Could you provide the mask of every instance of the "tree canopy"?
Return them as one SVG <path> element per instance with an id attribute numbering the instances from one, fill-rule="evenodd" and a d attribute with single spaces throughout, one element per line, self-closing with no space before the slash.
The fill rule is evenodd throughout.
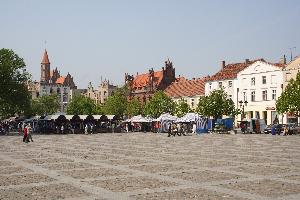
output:
<path id="1" fill-rule="evenodd" d="M 281 95 L 276 102 L 276 109 L 280 114 L 290 112 L 288 113 L 292 113 L 296 116 L 300 116 L 300 74 L 298 71 L 298 73 L 295 80 L 293 79 L 292 78 L 282 94 Z"/>
<path id="2" fill-rule="evenodd" d="M 200 97 L 199 102 L 197 106 L 196 112 L 197 112 L 202 115 L 208 116 L 212 116 L 215 118 L 220 118 L 224 115 L 232 115 L 232 116 L 236 115 L 239 111 L 239 110 L 235 108 L 234 102 L 230 99 L 229 100 L 225 91 L 221 89 L 219 90 L 215 90 L 208 96 L 204 96 Z"/>
<path id="3" fill-rule="evenodd" d="M 144 108 L 144 114 L 155 118 L 159 117 L 160 115 L 164 113 L 168 113 L 172 114 L 175 112 L 175 108 L 176 106 L 172 99 L 167 96 L 163 91 L 157 91 L 153 96 L 150 101 L 147 102 Z"/>
<path id="4" fill-rule="evenodd" d="M 108 97 L 106 101 L 103 106 L 103 110 L 105 114 L 110 114 L 114 115 L 123 116 L 126 111 L 127 107 L 127 91 L 125 87 L 121 87 L 123 88 L 118 88 L 114 91 L 112 95 Z"/>
<path id="5" fill-rule="evenodd" d="M 66 110 L 67 114 L 74 115 L 79 115 L 83 114 L 87 115 L 98 114 L 103 114 L 98 112 L 101 112 L 101 110 L 100 106 L 95 104 L 93 100 L 91 98 L 80 95 L 74 97 L 73 98 L 69 103 Z"/>
<path id="6" fill-rule="evenodd" d="M 190 107 L 187 102 L 183 99 L 181 99 L 177 104 L 176 102 L 176 106 L 175 113 L 177 117 L 181 117 L 183 116 L 187 113 L 191 112 L 192 111 Z"/>
<path id="7" fill-rule="evenodd" d="M 52 95 L 48 96 L 47 94 L 36 99 L 34 99 L 31 101 L 31 105 L 32 113 L 34 116 L 35 114 L 42 115 L 48 115 L 53 114 L 59 110 L 60 106 L 58 99 L 59 98 L 55 95 Z"/>
<path id="8" fill-rule="evenodd" d="M 30 107 L 30 94 L 26 86 L 26 81 L 30 80 L 30 75 L 26 71 L 25 67 L 26 67 L 25 63 L 22 58 L 19 57 L 14 51 L 7 49 L 0 49 L 0 118 L 5 118 L 13 115 L 17 113 L 21 114 L 27 111 Z"/>
<path id="9" fill-rule="evenodd" d="M 128 116 L 133 116 L 140 115 L 142 112 L 142 106 L 140 102 L 138 101 L 139 100 L 135 98 L 133 99 L 132 100 L 127 102 L 127 106 L 125 115 L 126 114 Z"/>

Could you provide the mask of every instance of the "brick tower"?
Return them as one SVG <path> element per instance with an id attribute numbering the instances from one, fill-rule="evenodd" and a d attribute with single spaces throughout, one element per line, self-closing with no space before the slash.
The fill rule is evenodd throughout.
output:
<path id="1" fill-rule="evenodd" d="M 50 81 L 50 64 L 46 48 L 45 50 L 41 64 L 41 73 L 40 82 L 43 83 L 49 83 Z"/>

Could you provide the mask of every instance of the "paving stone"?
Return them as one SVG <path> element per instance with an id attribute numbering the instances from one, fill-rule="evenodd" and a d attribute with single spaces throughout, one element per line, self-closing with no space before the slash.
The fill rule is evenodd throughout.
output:
<path id="1" fill-rule="evenodd" d="M 145 188 L 150 189 L 162 187 L 169 187 L 174 186 L 177 184 L 172 182 L 166 181 L 162 181 L 157 179 L 145 177 L 129 177 L 127 178 L 118 178 L 100 181 L 101 180 L 92 181 L 91 184 L 116 192 L 126 192 L 135 190 L 139 189 L 143 189 Z"/>
<path id="2" fill-rule="evenodd" d="M 89 194 L 78 188 L 65 184 L 52 184 L 54 185 L 41 186 L 27 187 L 15 189 L 0 189 L 1 199 L 2 200 L 14 200 L 18 199 L 27 200 L 45 200 L 52 199 L 77 198 L 83 198 L 88 196 Z"/>
<path id="3" fill-rule="evenodd" d="M 224 194 L 213 191 L 206 190 L 202 189 L 194 189 L 188 188 L 190 189 L 185 189 L 169 191 L 160 192 L 143 194 L 136 195 L 130 196 L 137 200 L 146 200 L 144 199 L 151 200 L 160 200 L 164 199 L 181 200 L 232 200 L 243 200 L 243 198 L 235 197 L 232 195 Z"/>
<path id="4" fill-rule="evenodd" d="M 93 178 L 102 177 L 118 176 L 123 175 L 128 175 L 132 173 L 130 173 L 118 170 L 102 168 L 97 168 L 99 169 L 88 169 L 76 170 L 64 171 L 60 171 L 65 175 L 70 176 L 77 179 Z"/>
<path id="5" fill-rule="evenodd" d="M 0 173 L 0 175 L 4 175 L 18 173 L 25 173 L 32 172 L 32 171 L 23 167 L 17 166 L 6 166 L 5 168 L 1 168 Z"/>
<path id="6" fill-rule="evenodd" d="M 225 180 L 235 179 L 246 178 L 246 177 L 238 175 L 231 174 L 223 172 L 219 172 L 204 170 L 206 171 L 191 171 L 193 172 L 186 171 L 179 173 L 175 173 L 167 174 L 172 177 L 181 179 L 186 180 L 197 182 L 201 183 L 206 182 L 216 181 Z"/>
<path id="7" fill-rule="evenodd" d="M 229 184 L 221 185 L 220 186 L 232 189 L 240 190 L 254 194 L 257 194 L 268 197 L 281 197 L 287 195 L 296 194 L 300 193 L 300 184 L 294 184 L 278 181 L 263 179 L 265 180 L 253 181 L 249 181 L 234 183 Z"/>
<path id="8" fill-rule="evenodd" d="M 25 174 L 23 175 L 18 175 L 4 176 L 0 176 L 0 186 L 18 185 L 23 184 L 31 183 L 48 182 L 55 180 L 49 177 L 41 174 Z M 1 198 L 1 194 L 0 196 Z"/>

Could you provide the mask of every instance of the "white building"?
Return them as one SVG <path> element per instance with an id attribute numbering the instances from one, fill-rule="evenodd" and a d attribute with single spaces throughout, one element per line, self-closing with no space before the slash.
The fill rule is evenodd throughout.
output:
<path id="1" fill-rule="evenodd" d="M 286 123 L 286 116 L 279 116 L 276 110 L 276 101 L 281 94 L 283 89 L 284 75 L 283 70 L 286 65 L 283 63 L 269 63 L 263 60 L 255 62 L 241 71 L 237 75 L 236 86 L 236 90 L 238 93 L 238 95 L 234 102 L 241 102 L 241 105 L 244 105 L 245 116 L 244 117 L 248 119 L 252 118 L 265 119 L 267 125 L 272 123 L 277 115 L 280 123 Z M 239 120 L 243 117 L 239 114 L 238 118 Z M 244 102 L 248 102 L 245 104 Z"/>
<path id="2" fill-rule="evenodd" d="M 237 74 L 253 63 L 258 60 L 251 61 L 248 59 L 246 59 L 245 62 L 239 63 L 227 64 L 226 66 L 225 61 L 222 61 L 222 67 L 220 71 L 206 79 L 205 84 L 205 96 L 207 96 L 214 90 L 223 88 L 226 93 L 227 93 L 228 97 L 232 99 L 235 104 L 236 109 L 239 105 L 239 104 L 237 100 L 238 93 L 237 78 Z"/>

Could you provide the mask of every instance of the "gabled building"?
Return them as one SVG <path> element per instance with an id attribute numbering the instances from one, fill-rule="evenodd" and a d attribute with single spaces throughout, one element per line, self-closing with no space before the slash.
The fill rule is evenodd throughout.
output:
<path id="1" fill-rule="evenodd" d="M 98 85 L 98 90 L 95 90 L 90 81 L 87 90 L 86 90 L 81 94 L 92 99 L 95 103 L 100 104 L 101 104 L 105 103 L 107 99 L 113 92 L 117 87 L 109 83 L 109 81 L 105 79 L 103 82 L 101 79 L 101 82 L 99 86 Z"/>
<path id="2" fill-rule="evenodd" d="M 227 93 L 228 97 L 232 99 L 235 104 L 236 108 L 238 106 L 237 95 L 239 91 L 238 92 L 237 79 L 237 75 L 238 73 L 246 68 L 258 60 L 251 60 L 247 59 L 243 62 L 239 63 L 226 64 L 225 61 L 222 61 L 221 70 L 219 71 L 215 74 L 205 79 L 205 93 L 206 97 L 208 95 L 214 90 L 223 88 L 226 93 Z M 264 60 L 262 59 L 257 59 L 260 60 Z"/>
<path id="3" fill-rule="evenodd" d="M 245 114 L 244 118 L 250 119 L 253 118 L 261 119 L 265 119 L 266 124 L 272 124 L 276 117 L 279 121 L 279 123 L 286 123 L 286 119 L 285 116 L 280 116 L 276 111 L 276 101 L 281 94 L 283 90 L 283 70 L 286 65 L 284 62 L 280 63 L 271 63 L 261 60 L 253 63 L 239 72 L 237 75 L 236 86 L 236 90 L 238 94 L 236 101 L 243 103 L 244 107 Z M 239 121 L 242 117 L 241 115 L 238 117 Z M 245 100 L 248 103 L 244 104 Z"/>
<path id="4" fill-rule="evenodd" d="M 60 107 L 60 112 L 65 112 L 65 109 L 70 99 L 70 91 L 71 89 L 75 89 L 77 88 L 73 80 L 73 78 L 69 73 L 65 76 L 61 76 L 59 71 L 58 71 L 56 67 L 53 71 L 51 71 L 50 62 L 48 55 L 47 50 L 45 50 L 41 63 L 41 72 L 40 81 L 28 82 L 28 89 L 31 93 L 33 99 L 45 95 L 57 95 L 59 99 Z"/>
<path id="5" fill-rule="evenodd" d="M 168 59 L 169 60 L 165 61 L 165 66 L 159 71 L 154 71 L 153 68 L 148 71 L 150 72 L 143 74 L 137 74 L 136 76 L 132 76 L 127 73 L 125 75 L 125 83 L 128 87 L 129 91 L 129 97 L 127 98 L 131 99 L 135 98 L 139 100 L 142 104 L 144 104 L 149 100 L 150 100 L 154 93 L 159 90 L 164 90 L 171 84 L 176 80 L 175 73 L 175 69 L 173 66 L 172 62 Z"/>
<path id="6" fill-rule="evenodd" d="M 184 77 L 178 77 L 175 82 L 174 82 L 165 89 L 164 92 L 169 97 L 176 102 L 178 102 L 181 100 L 183 100 L 187 102 L 191 109 L 196 109 L 198 104 L 199 100 L 200 97 L 205 95 L 205 78 L 196 78 L 198 79 L 193 78 L 192 80 L 185 79 Z"/>
<path id="7" fill-rule="evenodd" d="M 298 72 L 300 71 L 300 56 L 297 57 L 289 63 L 287 65 L 285 69 L 284 70 L 284 80 L 283 87 L 285 88 L 288 84 L 291 79 L 294 79 L 295 81 Z M 285 62 L 286 60 L 284 56 Z"/>

